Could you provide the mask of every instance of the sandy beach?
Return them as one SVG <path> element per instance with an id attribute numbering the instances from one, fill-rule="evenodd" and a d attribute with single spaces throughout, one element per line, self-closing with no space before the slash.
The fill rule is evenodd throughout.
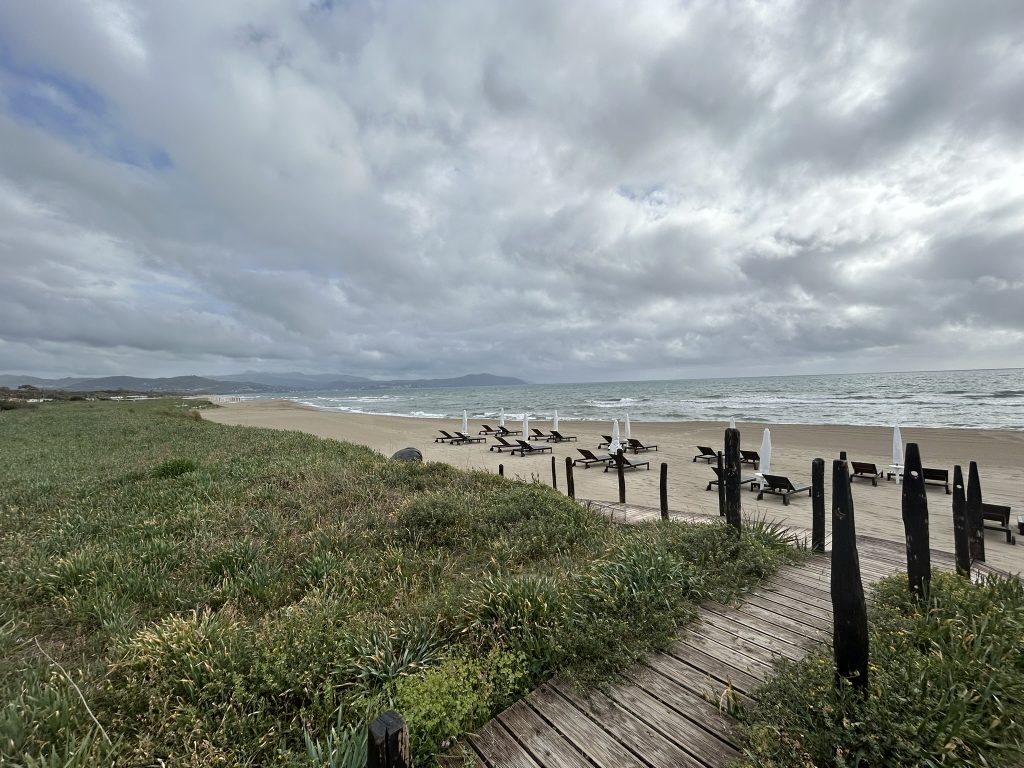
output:
<path id="1" fill-rule="evenodd" d="M 551 482 L 551 455 L 522 457 L 489 451 L 493 439 L 481 444 L 454 446 L 433 442 L 440 429 L 460 429 L 462 422 L 322 411 L 286 401 L 263 400 L 224 404 L 203 413 L 205 419 L 218 423 L 295 430 L 365 445 L 388 455 L 408 445 L 422 450 L 425 460 L 496 472 L 502 463 L 507 476 Z M 627 501 L 657 507 L 660 463 L 668 464 L 669 508 L 717 515 L 717 493 L 704 490 L 713 473 L 705 461 L 692 462 L 698 444 L 722 448 L 724 424 L 695 422 L 633 422 L 632 435 L 646 444 L 656 444 L 659 448 L 630 459 L 651 462 L 651 470 L 627 472 Z M 978 461 L 984 501 L 1012 506 L 1011 525 L 1024 510 L 1024 432 L 962 429 L 929 429 L 906 427 L 902 429 L 904 444 L 918 442 L 925 467 L 949 468 L 961 463 L 966 477 L 968 462 Z M 830 501 L 831 462 L 844 449 L 849 459 L 874 463 L 883 470 L 891 463 L 892 429 L 881 427 L 772 424 L 772 474 L 786 475 L 797 485 L 809 484 L 812 458 L 826 458 L 826 498 Z M 857 533 L 898 541 L 904 538 L 900 508 L 900 486 L 895 482 L 858 480 L 853 483 Z M 811 526 L 811 500 L 806 494 L 792 497 L 787 507 L 774 495 L 757 502 L 755 493 L 742 492 L 743 513 L 806 528 Z M 564 457 L 578 457 L 577 446 L 594 450 L 610 426 L 604 422 L 577 422 L 561 420 L 559 432 L 578 436 L 578 442 L 554 444 L 559 486 L 564 491 Z M 941 485 L 928 485 L 931 542 L 934 549 L 953 551 L 951 500 Z M 577 467 L 575 473 L 576 497 L 617 502 L 616 473 Z M 986 532 L 987 563 L 1012 572 L 1024 572 L 1024 536 L 1016 547 L 1006 543 L 1004 534 L 990 530 Z M 738 423 L 743 449 L 759 450 L 764 424 Z M 530 425 L 547 432 L 551 423 L 537 420 Z M 470 433 L 475 435 L 481 428 L 478 420 L 470 420 Z"/>

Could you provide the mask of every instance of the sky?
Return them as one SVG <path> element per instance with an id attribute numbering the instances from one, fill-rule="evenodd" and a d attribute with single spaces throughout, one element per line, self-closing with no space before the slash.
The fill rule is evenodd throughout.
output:
<path id="1" fill-rule="evenodd" d="M 0 372 L 45 376 L 226 374 L 248 370 L 326 372 L 385 378 L 445 377 L 486 371 L 540 382 L 1024 366 L 1024 2 L 942 0 L 887 3 L 846 0 L 698 2 L 407 0 L 183 0 L 161 3 L 121 0 L 0 0 Z"/>

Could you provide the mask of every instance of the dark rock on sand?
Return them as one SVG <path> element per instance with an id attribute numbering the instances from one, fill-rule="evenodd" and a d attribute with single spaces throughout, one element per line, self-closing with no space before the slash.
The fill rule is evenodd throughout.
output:
<path id="1" fill-rule="evenodd" d="M 400 450 L 393 454 L 392 459 L 403 461 L 422 462 L 423 458 L 421 451 L 412 447 L 408 447 Z"/>

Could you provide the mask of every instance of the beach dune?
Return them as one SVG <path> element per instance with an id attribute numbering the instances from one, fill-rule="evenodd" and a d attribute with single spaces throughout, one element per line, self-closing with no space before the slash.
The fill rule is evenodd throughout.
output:
<path id="1" fill-rule="evenodd" d="M 551 483 L 551 455 L 522 457 L 489 451 L 490 439 L 484 444 L 457 446 L 433 442 L 440 429 L 461 429 L 461 421 L 329 412 L 282 400 L 258 400 L 224 404 L 221 408 L 204 411 L 204 418 L 217 423 L 296 430 L 324 437 L 366 445 L 388 456 L 405 446 L 420 448 L 426 461 L 443 462 L 463 468 L 496 472 L 502 463 L 507 477 Z M 639 456 L 651 462 L 651 469 L 627 473 L 627 501 L 655 508 L 659 503 L 659 466 L 667 463 L 669 506 L 673 509 L 717 515 L 717 493 L 704 490 L 713 473 L 705 461 L 692 462 L 699 444 L 721 449 L 726 424 L 702 422 L 633 422 L 631 435 L 659 448 Z M 1012 506 L 1011 524 L 1024 512 L 1024 432 L 1001 430 L 901 428 L 904 444 L 918 442 L 925 467 L 949 468 L 961 463 L 966 478 L 968 462 L 979 462 L 984 501 Z M 845 450 L 850 460 L 874 462 L 881 470 L 891 464 L 891 427 L 738 423 L 743 448 L 758 450 L 765 425 L 772 433 L 772 474 L 788 475 L 795 484 L 809 484 L 811 461 L 818 456 L 826 460 L 826 485 L 830 485 L 831 461 Z M 876 488 L 868 480 L 853 483 L 857 533 L 900 542 L 904 539 L 901 515 L 901 485 L 880 480 Z M 769 518 L 804 529 L 811 526 L 811 504 L 808 495 L 794 496 L 787 507 L 774 495 L 757 502 L 755 493 L 742 492 L 743 515 Z M 565 491 L 564 457 L 578 457 L 577 447 L 595 449 L 611 422 L 576 422 L 562 419 L 558 431 L 579 436 L 579 442 L 554 444 L 559 488 Z M 931 548 L 953 552 L 951 500 L 941 485 L 928 485 Z M 618 501 L 616 474 L 593 468 L 575 470 L 576 497 L 605 501 Z M 1015 573 L 1024 572 L 1024 536 L 1018 546 L 1007 545 L 1003 533 L 986 531 L 987 563 Z M 531 425 L 548 432 L 549 422 L 533 421 Z M 481 421 L 470 420 L 470 432 L 476 435 Z M 826 503 L 830 505 L 831 492 L 826 486 Z"/>

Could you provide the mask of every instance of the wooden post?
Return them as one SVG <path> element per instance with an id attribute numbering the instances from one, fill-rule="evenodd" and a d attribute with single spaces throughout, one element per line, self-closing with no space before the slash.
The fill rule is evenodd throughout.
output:
<path id="1" fill-rule="evenodd" d="M 367 749 L 367 768 L 413 768 L 408 729 L 403 719 L 396 711 L 386 711 L 369 723 Z"/>
<path id="2" fill-rule="evenodd" d="M 982 493 L 977 463 L 971 460 L 969 467 L 969 475 L 966 493 L 966 514 L 969 534 L 971 562 L 986 562 L 982 506 Z"/>
<path id="3" fill-rule="evenodd" d="M 902 497 L 902 518 L 904 523 L 906 544 L 908 583 L 910 591 L 920 599 L 926 599 L 930 582 L 930 558 L 927 499 L 919 449 L 917 443 L 909 443 L 906 448 Z"/>
<path id="4" fill-rule="evenodd" d="M 573 461 L 571 457 L 567 456 L 565 459 L 566 472 L 567 492 L 570 498 L 575 499 L 574 475 L 573 466 Z"/>
<path id="5" fill-rule="evenodd" d="M 836 668 L 836 685 L 846 680 L 865 695 L 867 691 L 869 646 L 866 606 L 857 550 L 853 500 L 847 464 L 841 460 L 833 460 L 832 513 L 831 595 L 834 619 L 834 652 Z"/>
<path id="6" fill-rule="evenodd" d="M 726 516 L 725 486 L 724 453 L 720 450 L 717 454 L 718 477 L 719 481 L 717 486 L 719 510 L 720 516 Z"/>
<path id="7" fill-rule="evenodd" d="M 504 468 L 503 464 L 499 464 L 498 469 L 498 475 L 504 477 Z"/>
<path id="8" fill-rule="evenodd" d="M 847 461 L 847 452 L 845 451 L 840 451 L 839 458 L 842 461 Z"/>
<path id="9" fill-rule="evenodd" d="M 616 452 L 616 459 L 618 482 L 619 502 L 625 504 L 626 500 L 626 491 L 624 469 L 624 454 L 621 448 Z"/>
<path id="10" fill-rule="evenodd" d="M 556 458 L 552 454 L 551 459 L 551 468 L 552 488 L 557 490 Z"/>
<path id="11" fill-rule="evenodd" d="M 816 457 L 812 462 L 811 474 L 812 488 L 812 551 L 819 552 L 825 552 L 825 501 L 824 478 L 824 460 Z"/>
<path id="12" fill-rule="evenodd" d="M 725 431 L 725 464 L 724 477 L 722 481 L 725 486 L 725 510 L 726 522 L 739 533 L 742 525 L 741 516 L 740 479 L 741 475 L 740 462 L 740 432 L 736 429 L 730 428 Z"/>
<path id="13" fill-rule="evenodd" d="M 952 509 L 956 563 L 957 573 L 963 576 L 969 576 L 971 560 L 970 545 L 967 516 L 965 491 L 961 465 L 954 465 Z"/>
<path id="14" fill-rule="evenodd" d="M 663 462 L 660 466 L 660 508 L 662 520 L 669 521 L 668 494 L 668 464 Z"/>

